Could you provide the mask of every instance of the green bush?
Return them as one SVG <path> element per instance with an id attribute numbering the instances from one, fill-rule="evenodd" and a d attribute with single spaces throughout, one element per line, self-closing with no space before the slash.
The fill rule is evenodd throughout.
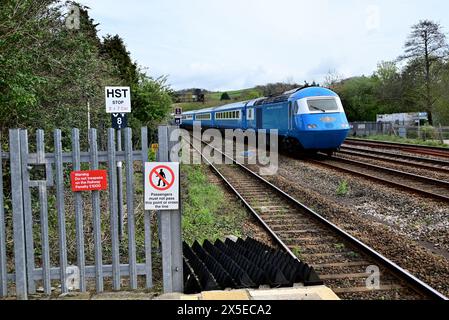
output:
<path id="1" fill-rule="evenodd" d="M 338 196 L 342 197 L 346 196 L 349 192 L 349 186 L 347 181 L 346 180 L 342 180 L 344 181 L 341 181 L 338 187 L 336 192 Z"/>

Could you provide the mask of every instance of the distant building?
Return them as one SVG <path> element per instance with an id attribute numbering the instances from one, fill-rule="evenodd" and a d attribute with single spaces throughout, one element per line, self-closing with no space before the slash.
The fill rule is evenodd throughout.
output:
<path id="1" fill-rule="evenodd" d="M 391 114 L 377 115 L 377 123 L 387 123 L 400 126 L 418 126 L 418 124 L 428 122 L 429 118 L 428 117 L 428 113 L 424 112 L 417 113 L 405 113 Z"/>

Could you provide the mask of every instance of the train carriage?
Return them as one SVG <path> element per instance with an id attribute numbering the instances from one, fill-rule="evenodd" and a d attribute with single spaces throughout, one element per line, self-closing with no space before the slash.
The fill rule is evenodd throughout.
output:
<path id="1" fill-rule="evenodd" d="M 194 122 L 199 122 L 203 128 L 255 130 L 278 130 L 282 146 L 290 150 L 321 151 L 330 152 L 339 148 L 346 138 L 350 129 L 340 98 L 336 93 L 328 89 L 320 87 L 308 87 L 296 89 L 279 96 L 259 99 L 231 104 L 219 107 L 187 112 L 183 114 L 183 127 L 192 127 Z"/>

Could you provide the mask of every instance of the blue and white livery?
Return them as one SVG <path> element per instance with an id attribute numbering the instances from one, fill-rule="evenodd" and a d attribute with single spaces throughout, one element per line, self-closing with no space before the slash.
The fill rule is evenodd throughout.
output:
<path id="1" fill-rule="evenodd" d="M 336 93 L 328 89 L 320 87 L 306 87 L 287 92 L 280 96 L 268 98 L 264 98 L 212 108 L 193 111 L 183 113 L 183 126 L 192 128 L 194 121 L 200 122 L 203 129 L 212 128 L 223 129 L 262 130 L 277 129 L 283 146 L 290 150 L 321 151 L 330 152 L 338 149 L 344 142 L 349 132 L 350 127 L 340 98 Z"/>

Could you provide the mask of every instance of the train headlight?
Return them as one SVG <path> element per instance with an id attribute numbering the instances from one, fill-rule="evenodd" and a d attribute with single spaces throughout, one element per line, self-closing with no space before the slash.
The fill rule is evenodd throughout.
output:
<path id="1" fill-rule="evenodd" d="M 350 125 L 348 124 L 343 124 L 340 126 L 344 129 L 350 129 Z"/>
<path id="2" fill-rule="evenodd" d="M 310 124 L 306 127 L 309 129 L 316 129 L 318 126 L 315 124 Z"/>

